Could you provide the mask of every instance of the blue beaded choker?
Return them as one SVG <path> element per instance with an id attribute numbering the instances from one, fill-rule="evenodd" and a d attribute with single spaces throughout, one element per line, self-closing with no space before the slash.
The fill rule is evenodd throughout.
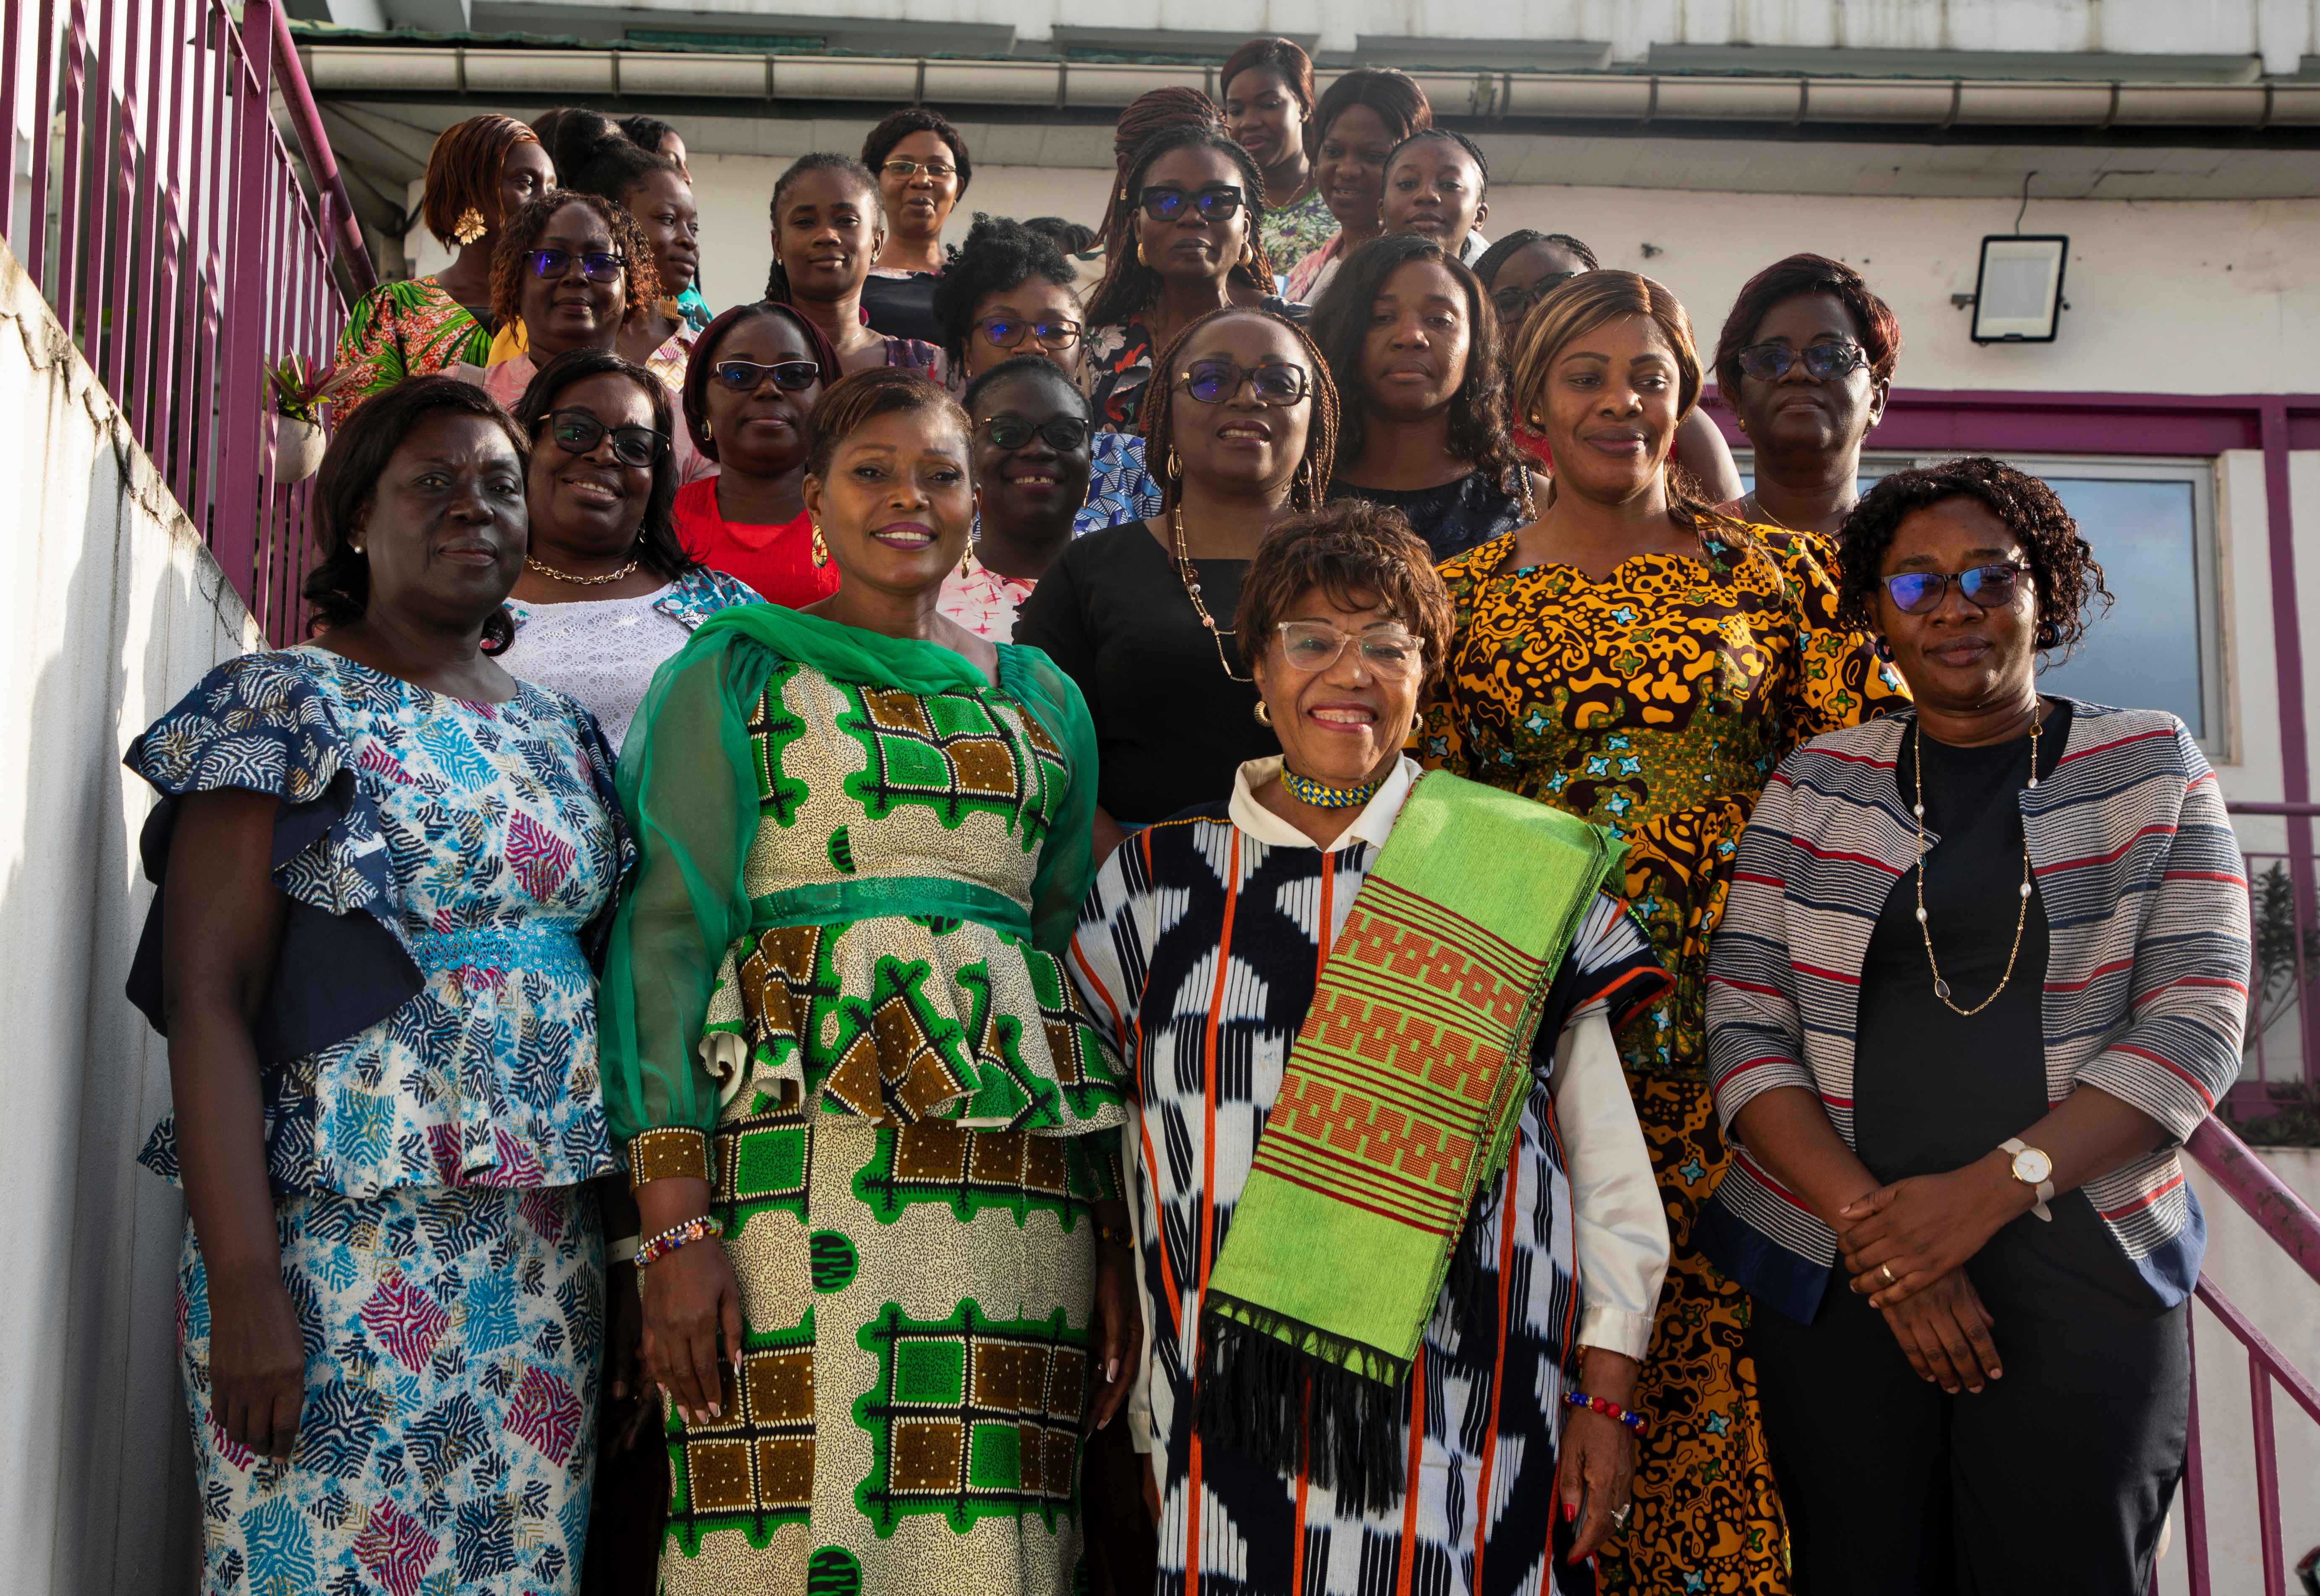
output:
<path id="1" fill-rule="evenodd" d="M 1286 790 L 1303 804 L 1327 809 L 1345 809 L 1364 806 L 1383 786 L 1382 778 L 1352 787 L 1340 787 L 1325 784 L 1299 775 L 1289 769 L 1284 762 L 1279 779 Z"/>

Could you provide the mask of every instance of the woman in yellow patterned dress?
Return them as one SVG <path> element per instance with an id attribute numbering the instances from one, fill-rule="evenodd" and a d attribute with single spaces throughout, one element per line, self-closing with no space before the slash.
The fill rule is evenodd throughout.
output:
<path id="1" fill-rule="evenodd" d="M 1696 402 L 1702 376 L 1684 310 L 1663 285 L 1628 272 L 1584 273 L 1554 292 L 1527 320 L 1515 356 L 1515 412 L 1543 416 L 1557 470 L 1543 515 L 1442 566 L 1459 622 L 1444 690 L 1426 713 L 1425 761 L 1608 825 L 1626 841 L 1626 889 L 1677 984 L 1671 996 L 1625 1027 L 1619 1044 L 1662 1190 L 1675 1249 L 1637 1401 L 1651 1419 L 1628 1519 L 1600 1562 L 1605 1591 L 1775 1593 L 1788 1588 L 1785 1537 L 1743 1345 L 1749 1299 L 1690 1247 L 1690 1227 L 1726 1161 L 1706 1081 L 1703 1008 L 1708 941 L 1718 923 L 1736 840 L 1770 772 L 1798 742 L 1877 712 L 1903 690 L 1864 636 L 1835 625 L 1835 586 L 1800 537 L 1721 518 L 1669 478 L 1675 428 Z"/>
<path id="2" fill-rule="evenodd" d="M 1075 688 L 1038 650 L 983 641 L 937 613 L 937 594 L 964 551 L 974 505 L 965 418 L 938 387 L 911 371 L 877 367 L 839 382 L 822 398 L 805 493 L 817 539 L 845 571 L 838 592 L 803 610 L 751 604 L 713 616 L 657 674 L 622 753 L 621 798 L 651 834 L 615 928 L 604 980 L 606 1107 L 638 1190 L 643 1363 L 670 1401 L 671 1501 L 658 1575 L 663 1592 L 1065 1596 L 1080 1564 L 1078 1467 L 1083 1420 L 1107 1421 L 1128 1393 L 1137 1320 L 1115 1145 L 1124 1114 L 1113 1059 L 1074 1000 L 1061 962 L 1092 866 L 1093 731 Z"/>

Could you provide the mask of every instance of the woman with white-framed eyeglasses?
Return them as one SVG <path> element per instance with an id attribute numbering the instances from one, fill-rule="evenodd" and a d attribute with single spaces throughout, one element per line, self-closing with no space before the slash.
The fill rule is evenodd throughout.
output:
<path id="1" fill-rule="evenodd" d="M 512 674 L 566 694 L 595 714 L 616 753 L 654 672 L 709 615 L 731 605 L 759 600 L 746 584 L 704 567 L 678 539 L 670 509 L 677 490 L 667 389 L 656 374 L 607 350 L 575 349 L 551 359 L 523 393 L 513 415 L 532 445 L 525 482 L 530 544 L 508 605 L 515 635 L 498 660 Z"/>
<path id="2" fill-rule="evenodd" d="M 1098 852 L 1105 852 L 1127 828 L 1149 824 L 1225 793 L 1241 762 L 1279 752 L 1272 733 L 1254 717 L 1256 694 L 1240 654 L 1231 619 L 1243 577 L 1266 533 L 1283 517 L 1323 503 L 1334 461 L 1339 404 L 1326 365 L 1301 327 L 1266 311 L 1227 307 L 1192 322 L 1168 348 L 1143 405 L 1152 475 L 1162 484 L 1163 509 L 1155 517 L 1085 534 L 1067 546 L 1022 608 L 1016 640 L 1040 646 L 1077 682 L 1095 724 L 1099 750 Z"/>
<path id="3" fill-rule="evenodd" d="M 1833 537 L 1859 497 L 1861 455 L 1866 434 L 1882 418 L 1902 338 L 1896 316 L 1852 266 L 1817 255 L 1798 254 L 1774 263 L 1743 285 L 1720 334 L 1714 364 L 1724 401 L 1754 449 L 1754 488 L 1722 509 L 1745 521 Z"/>
<path id="4" fill-rule="evenodd" d="M 1301 317 L 1301 310 L 1274 297 L 1273 268 L 1259 240 L 1264 214 L 1262 174 L 1248 153 L 1213 123 L 1183 122 L 1154 131 L 1125 165 L 1106 242 L 1105 275 L 1088 301 L 1086 340 L 1098 424 L 1115 430 L 1136 431 L 1154 371 L 1153 357 L 1193 322 L 1216 311 L 1237 305 Z"/>
<path id="5" fill-rule="evenodd" d="M 1242 762 L 1224 792 L 1129 839 L 1096 874 L 1069 961 L 1084 1002 L 1139 1089 L 1125 1141 L 1154 1352 L 1128 1413 L 1158 1487 L 1161 1589 L 1306 1590 L 1392 1596 L 1421 1568 L 1433 1591 L 1595 1590 L 1582 1562 L 1623 1518 L 1644 1424 L 1629 1400 L 1669 1252 L 1667 1229 L 1610 1031 L 1666 987 L 1646 936 L 1617 894 L 1616 847 L 1602 828 L 1519 797 L 1419 766 L 1401 751 L 1453 634 L 1450 598 L 1398 511 L 1351 500 L 1284 519 L 1256 552 L 1233 617 L 1278 753 Z"/>
<path id="6" fill-rule="evenodd" d="M 2143 1591 L 2151 1586 L 2167 1513 L 2185 1466 L 2190 1403 L 2189 1293 L 2200 1272 L 2206 1228 L 2179 1150 L 2239 1075 L 2251 943 L 2245 867 L 2212 771 L 2183 723 L 2165 711 L 2095 706 L 2038 691 L 2038 665 L 2074 647 L 2107 589 L 2091 548 L 2049 486 L 1994 458 L 1971 457 L 1889 474 L 1860 500 L 1838 534 L 1839 619 L 1876 628 L 1915 705 L 1891 717 L 1824 732 L 1786 756 L 1740 838 L 1707 995 L 1710 1086 L 1734 1159 L 1693 1236 L 1755 1299 L 1747 1339 L 1801 1595 L 1859 1590 L 1870 1566 L 1880 1592 Z"/>
<path id="7" fill-rule="evenodd" d="M 876 124 L 865 139 L 860 158 L 877 181 L 884 238 L 863 286 L 862 305 L 874 329 L 889 336 L 938 342 L 938 324 L 931 309 L 931 296 L 947 265 L 941 233 L 971 180 L 973 167 L 967 146 L 956 128 L 937 111 L 917 105 L 897 109 Z"/>
<path id="8" fill-rule="evenodd" d="M 802 311 L 784 303 L 760 302 L 731 308 L 711 321 L 696 345 L 683 391 L 684 428 L 695 448 L 720 466 L 716 475 L 689 483 L 677 493 L 674 509 L 677 534 L 689 554 L 714 569 L 739 578 L 769 601 L 796 609 L 829 596 L 839 584 L 838 570 L 815 545 L 802 489 L 812 441 L 811 414 L 821 394 L 841 374 L 839 358 L 821 331 Z"/>

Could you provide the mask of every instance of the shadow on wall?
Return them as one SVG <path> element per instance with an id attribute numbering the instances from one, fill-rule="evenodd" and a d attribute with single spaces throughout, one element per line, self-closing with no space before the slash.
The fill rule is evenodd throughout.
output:
<path id="1" fill-rule="evenodd" d="M 0 992 L 9 1045 L 0 1050 L 0 1102 L 7 1105 L 0 1182 L 17 1241 L 0 1317 L 0 1545 L 12 1547 L 7 1589 L 51 1596 L 162 1596 L 193 1588 L 200 1544 L 188 1431 L 177 1371 L 175 1268 L 183 1221 L 177 1193 L 134 1165 L 135 1153 L 168 1100 L 165 1050 L 122 994 L 147 901 L 134 845 L 150 797 L 118 762 L 128 741 L 216 663 L 257 643 L 247 612 L 14 257 L 0 247 L 0 473 L 17 515 L 0 557 Z"/>

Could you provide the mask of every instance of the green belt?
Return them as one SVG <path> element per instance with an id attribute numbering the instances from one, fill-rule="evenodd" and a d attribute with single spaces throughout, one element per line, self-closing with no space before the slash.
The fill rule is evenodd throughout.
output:
<path id="1" fill-rule="evenodd" d="M 879 878 L 797 887 L 752 899 L 751 934 L 776 928 L 818 925 L 879 917 L 919 916 L 971 920 L 1029 941 L 1033 931 L 1027 908 L 1007 895 L 969 883 L 944 878 Z"/>

